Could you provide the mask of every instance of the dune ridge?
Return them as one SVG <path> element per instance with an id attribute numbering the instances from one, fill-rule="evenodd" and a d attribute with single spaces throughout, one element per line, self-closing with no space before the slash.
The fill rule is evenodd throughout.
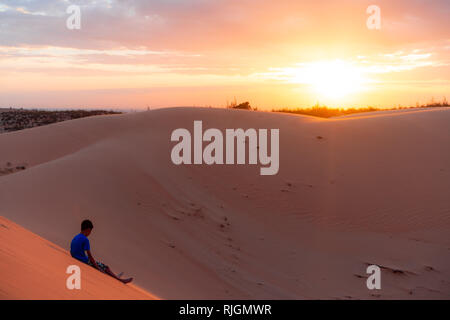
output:
<path id="1" fill-rule="evenodd" d="M 395 112 L 324 119 L 295 115 L 203 108 L 170 108 L 139 113 L 86 118 L 0 135 L 0 165 L 26 163 L 27 169 L 0 177 L 0 211 L 5 217 L 66 249 L 83 218 L 91 218 L 95 224 L 91 242 L 94 256 L 119 270 L 135 276 L 138 285 L 164 299 L 183 298 L 340 299 L 450 298 L 450 200 L 447 193 L 450 188 L 450 110 L 440 108 L 413 112 Z M 202 120 L 205 128 L 280 128 L 280 170 L 276 176 L 259 176 L 259 166 L 240 165 L 228 166 L 174 166 L 170 160 L 170 133 L 179 127 L 192 130 L 193 120 Z M 366 286 L 366 268 L 370 263 L 382 266 L 382 291 L 369 291 Z"/>

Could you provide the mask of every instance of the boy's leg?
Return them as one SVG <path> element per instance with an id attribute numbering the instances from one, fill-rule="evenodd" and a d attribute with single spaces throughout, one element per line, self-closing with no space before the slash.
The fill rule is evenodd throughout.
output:
<path id="1" fill-rule="evenodd" d="M 120 281 L 126 284 L 127 283 L 131 282 L 133 279 L 134 278 L 122 279 L 120 278 L 114 274 L 108 266 L 107 265 L 105 269 L 104 269 L 107 274 Z"/>

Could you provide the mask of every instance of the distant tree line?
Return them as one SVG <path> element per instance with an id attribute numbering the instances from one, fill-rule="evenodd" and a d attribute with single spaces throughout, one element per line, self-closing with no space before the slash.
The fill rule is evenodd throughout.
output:
<path id="1" fill-rule="evenodd" d="M 370 106 L 366 107 L 335 108 L 333 108 L 317 104 L 311 107 L 289 108 L 272 109 L 271 111 L 274 112 L 289 113 L 307 115 L 326 118 L 345 115 L 356 113 L 360 113 L 380 111 L 386 111 L 406 109 L 421 108 L 450 107 L 446 98 L 444 97 L 442 101 L 435 101 L 434 98 L 427 104 L 420 104 L 418 103 L 414 106 L 405 107 L 400 105 L 396 107 L 388 108 L 379 108 Z M 231 109 L 250 110 L 257 111 L 258 109 L 251 106 L 249 102 L 237 103 L 236 99 L 230 103 L 227 102 L 227 108 Z"/>
<path id="2" fill-rule="evenodd" d="M 435 102 L 433 98 L 430 103 L 420 105 L 417 102 L 416 106 L 409 106 L 407 107 L 401 106 L 389 108 L 364 107 L 358 108 L 350 107 L 352 108 L 331 108 L 326 106 L 322 106 L 318 104 L 308 108 L 299 108 L 291 109 L 289 108 L 273 109 L 272 112 L 292 113 L 297 114 L 309 115 L 313 116 L 326 118 L 351 114 L 355 113 L 359 113 L 381 111 L 387 111 L 407 109 L 424 108 L 449 107 L 446 97 L 442 102 Z"/>

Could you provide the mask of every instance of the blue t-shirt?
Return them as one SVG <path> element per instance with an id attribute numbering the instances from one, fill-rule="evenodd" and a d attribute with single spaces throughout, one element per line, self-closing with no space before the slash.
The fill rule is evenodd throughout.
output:
<path id="1" fill-rule="evenodd" d="M 90 250 L 90 244 L 88 238 L 84 235 L 80 233 L 74 237 L 71 243 L 71 250 L 70 250 L 72 257 L 73 257 L 85 263 L 88 263 L 88 258 L 86 254 L 85 253 L 86 250 Z"/>

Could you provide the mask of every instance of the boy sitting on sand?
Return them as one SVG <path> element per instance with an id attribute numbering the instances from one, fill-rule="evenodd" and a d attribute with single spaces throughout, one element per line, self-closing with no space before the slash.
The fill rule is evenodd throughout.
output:
<path id="1" fill-rule="evenodd" d="M 81 225 L 81 233 L 80 233 L 74 237 L 71 243 L 71 250 L 70 250 L 72 257 L 93 267 L 105 273 L 126 284 L 130 282 L 134 279 L 132 278 L 126 279 L 122 279 L 117 276 L 111 271 L 109 267 L 101 262 L 95 260 L 92 255 L 90 251 L 90 243 L 87 237 L 89 236 L 93 228 L 93 223 L 89 220 L 84 220 Z M 85 250 L 87 254 L 86 257 Z"/>

